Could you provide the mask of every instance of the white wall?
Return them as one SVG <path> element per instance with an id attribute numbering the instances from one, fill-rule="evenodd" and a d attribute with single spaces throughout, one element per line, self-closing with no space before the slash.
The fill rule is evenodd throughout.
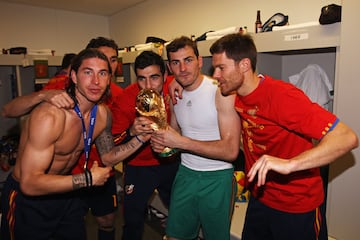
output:
<path id="1" fill-rule="evenodd" d="M 360 227 L 359 223 L 360 209 L 360 193 L 359 188 L 360 170 L 360 166 L 358 162 L 360 159 L 360 148 L 357 148 L 347 155 L 343 157 L 330 166 L 330 177 L 328 205 L 329 233 L 333 235 L 338 240 L 355 240 L 360 238 Z M 360 16 L 357 11 L 360 7 L 360 2 L 355 0 L 343 0 L 340 56 L 339 59 L 338 80 L 335 84 L 335 93 L 334 110 L 341 120 L 353 128 L 360 137 L 360 127 L 359 123 L 360 117 L 360 112 L 358 104 L 360 101 L 360 84 L 358 76 L 358 64 L 356 60 L 360 55 L 360 49 L 358 46 L 360 35 L 359 31 L 354 30 L 354 26 L 360 22 Z"/>
<path id="2" fill-rule="evenodd" d="M 184 0 L 180 1 L 170 0 L 148 0 L 148 1 L 114 15 L 109 18 L 111 36 L 118 42 L 119 46 L 129 46 L 145 42 L 147 36 L 156 36 L 166 40 L 170 40 L 181 35 L 194 35 L 197 37 L 209 30 L 217 30 L 232 26 L 247 26 L 249 31 L 254 32 L 254 25 L 256 18 L 256 11 L 261 9 L 261 19 L 263 23 L 275 13 L 279 12 L 289 15 L 289 20 L 290 24 L 295 24 L 313 21 L 318 21 L 321 11 L 321 7 L 330 3 L 336 3 L 340 4 L 342 0 L 303 0 L 299 1 L 279 0 L 274 1 L 260 0 L 247 1 L 243 0 Z"/>
<path id="3" fill-rule="evenodd" d="M 85 47 L 90 39 L 99 36 L 109 36 L 108 18 L 106 17 L 52 9 L 35 7 L 17 4 L 11 4 L 4 2 L 0 2 L 0 49 L 4 48 L 7 49 L 13 47 L 26 47 L 29 49 L 51 49 L 55 50 L 55 55 L 62 55 L 67 52 L 78 52 Z"/>

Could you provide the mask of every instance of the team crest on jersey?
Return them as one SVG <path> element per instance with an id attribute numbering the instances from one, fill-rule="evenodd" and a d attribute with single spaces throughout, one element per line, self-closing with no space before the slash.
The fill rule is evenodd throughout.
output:
<path id="1" fill-rule="evenodd" d="M 125 188 L 125 193 L 127 194 L 131 194 L 132 193 L 134 189 L 134 185 L 132 184 L 128 185 L 126 185 Z"/>

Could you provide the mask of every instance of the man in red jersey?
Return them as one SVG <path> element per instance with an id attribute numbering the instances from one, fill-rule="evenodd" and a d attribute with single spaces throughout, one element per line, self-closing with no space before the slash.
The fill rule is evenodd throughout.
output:
<path id="1" fill-rule="evenodd" d="M 99 227 L 98 232 L 98 240 L 111 240 L 115 239 L 115 220 L 118 204 L 116 188 L 116 179 L 113 171 L 112 174 L 104 186 L 88 189 L 83 189 L 81 194 L 87 208 L 91 209 L 92 213 L 95 217 Z M 3 107 L 2 112 L 3 116 L 8 117 L 17 117 L 31 111 L 34 106 L 43 101 L 49 102 L 58 107 L 73 108 L 73 101 L 64 90 L 68 83 L 69 77 L 66 72 L 66 68 L 62 67 L 62 71 L 48 82 L 42 89 L 49 91 L 40 91 L 29 95 L 14 99 Z M 98 37 L 90 40 L 86 48 L 96 48 L 107 56 L 110 63 L 112 72 L 115 73 L 118 63 L 118 46 L 113 40 L 102 37 Z M 112 109 L 113 99 L 123 91 L 123 90 L 111 80 L 110 87 L 111 96 L 105 102 L 111 111 Z M 103 166 L 94 144 L 91 149 L 88 165 L 90 168 L 95 160 L 102 166 Z M 72 171 L 73 174 L 84 173 L 85 158 L 83 154 Z M 65 55 L 63 60 L 64 66 L 70 64 L 69 56 Z M 112 131 L 113 134 L 118 134 L 120 133 Z"/>
<path id="2" fill-rule="evenodd" d="M 141 240 L 144 227 L 145 215 L 149 200 L 156 189 L 165 205 L 168 206 L 170 202 L 170 194 L 173 180 L 177 171 L 179 162 L 176 155 L 169 158 L 160 158 L 157 154 L 153 152 L 149 143 L 146 143 L 141 149 L 124 161 L 124 223 L 122 240 Z M 169 113 L 168 108 L 170 99 L 167 93 L 167 86 L 169 82 L 167 78 L 166 66 L 161 56 L 151 51 L 144 51 L 135 59 L 135 70 L 137 81 L 129 86 L 115 99 L 113 111 L 113 130 L 116 132 L 126 132 L 125 141 L 129 138 L 144 133 L 152 133 L 151 121 L 145 117 L 137 117 L 135 105 L 137 95 L 141 89 L 150 88 L 154 89 L 163 95 L 169 118 Z"/>

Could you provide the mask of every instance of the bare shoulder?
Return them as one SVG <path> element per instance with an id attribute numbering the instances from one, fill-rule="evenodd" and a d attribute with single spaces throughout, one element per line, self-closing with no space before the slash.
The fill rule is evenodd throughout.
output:
<path id="1" fill-rule="evenodd" d="M 102 115 L 104 114 L 105 116 L 110 113 L 111 113 L 109 107 L 105 104 L 101 103 L 103 104 L 99 104 L 98 107 L 98 114 L 102 114 Z"/>
<path id="2" fill-rule="evenodd" d="M 38 120 L 40 120 L 40 122 L 48 121 L 52 121 L 60 123 L 64 123 L 64 121 L 66 117 L 66 113 L 70 111 L 62 108 L 58 108 L 50 103 L 44 102 L 34 108 L 32 112 L 30 114 L 30 118 Z"/>
<path id="3" fill-rule="evenodd" d="M 110 119 L 112 118 L 112 114 L 109 108 L 109 107 L 104 104 L 100 104 L 99 103 L 98 108 L 97 118 L 99 118 L 106 123 L 108 120 L 109 122 L 109 117 Z"/>
<path id="4" fill-rule="evenodd" d="M 100 131 L 101 132 L 105 129 L 111 129 L 112 121 L 112 114 L 109 108 L 104 104 L 100 104 L 98 105 L 97 120 L 97 127 Z"/>
<path id="5" fill-rule="evenodd" d="M 34 109 L 30 114 L 26 125 L 28 128 L 29 136 L 36 136 L 39 138 L 45 138 L 51 141 L 55 141 L 58 137 L 62 135 L 63 132 L 66 127 L 66 121 L 69 110 L 62 109 L 56 107 L 51 104 L 45 102 L 40 104 L 36 107 Z"/>

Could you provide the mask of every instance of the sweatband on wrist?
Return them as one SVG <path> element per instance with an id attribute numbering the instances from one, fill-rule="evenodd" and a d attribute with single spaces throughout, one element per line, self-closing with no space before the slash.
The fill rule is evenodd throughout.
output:
<path id="1" fill-rule="evenodd" d="M 90 171 L 87 169 L 86 168 L 84 174 L 85 172 L 86 186 L 87 187 L 91 187 L 92 185 L 92 176 L 91 171 Z"/>

